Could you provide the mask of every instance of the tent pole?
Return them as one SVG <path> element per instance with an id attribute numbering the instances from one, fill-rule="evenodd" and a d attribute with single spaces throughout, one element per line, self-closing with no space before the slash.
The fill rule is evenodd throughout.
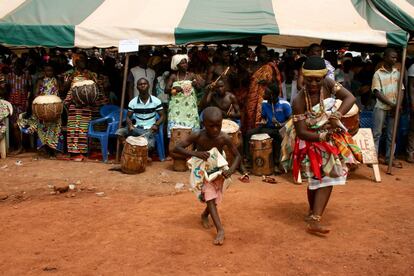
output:
<path id="1" fill-rule="evenodd" d="M 396 146 L 396 139 L 400 114 L 400 110 L 402 102 L 403 96 L 403 89 L 402 89 L 405 67 L 405 63 L 407 50 L 407 46 L 403 48 L 402 56 L 401 69 L 399 82 L 398 89 L 397 100 L 397 104 L 395 112 L 394 122 L 392 135 L 391 150 L 390 157 L 388 165 L 387 174 L 391 174 L 392 172 L 392 165 L 394 157 L 394 154 Z"/>
<path id="2" fill-rule="evenodd" d="M 121 128 L 122 124 L 123 117 L 124 101 L 125 101 L 126 85 L 127 78 L 129 63 L 129 53 L 126 53 L 124 68 L 123 82 L 122 87 L 122 94 L 121 98 L 119 122 L 118 128 Z M 116 156 L 116 163 L 119 163 L 119 158 L 120 144 L 119 139 L 117 139 Z"/>

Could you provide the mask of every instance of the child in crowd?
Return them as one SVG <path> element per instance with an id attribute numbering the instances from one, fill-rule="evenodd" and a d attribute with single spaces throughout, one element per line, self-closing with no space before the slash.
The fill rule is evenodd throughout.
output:
<path id="1" fill-rule="evenodd" d="M 209 107 L 204 110 L 204 129 L 191 135 L 176 146 L 174 152 L 185 156 L 192 157 L 188 162 L 191 168 L 191 181 L 193 189 L 198 195 L 200 200 L 207 205 L 201 216 L 202 225 L 206 228 L 210 228 L 209 220 L 208 216 L 210 215 L 217 230 L 217 235 L 213 243 L 216 245 L 222 245 L 224 241 L 224 231 L 217 209 L 217 204 L 220 203 L 224 189 L 230 177 L 235 171 L 239 164 L 241 159 L 240 154 L 228 135 L 221 131 L 222 123 L 222 113 L 220 109 L 216 107 Z M 226 162 L 222 155 L 224 146 L 228 147 L 235 157 L 233 163 L 228 167 Z M 191 143 L 195 145 L 196 151 L 186 149 Z"/>

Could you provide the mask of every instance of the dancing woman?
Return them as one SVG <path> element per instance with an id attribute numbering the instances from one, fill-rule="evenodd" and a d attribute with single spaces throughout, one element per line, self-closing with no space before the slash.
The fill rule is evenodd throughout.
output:
<path id="1" fill-rule="evenodd" d="M 325 234 L 329 233 L 329 229 L 322 226 L 320 222 L 330 197 L 334 185 L 345 185 L 348 171 L 347 164 L 354 164 L 362 161 L 361 152 L 339 119 L 350 110 L 355 101 L 355 97 L 338 83 L 326 77 L 327 71 L 323 58 L 313 56 L 308 58 L 303 67 L 304 87 L 293 102 L 293 117 L 286 125 L 286 134 L 282 142 L 282 153 L 281 162 L 285 169 L 293 169 L 293 176 L 297 179 L 299 171 L 308 182 L 308 187 L 307 191 L 309 207 L 309 213 L 306 219 L 308 223 L 308 231 L 312 233 Z M 342 102 L 338 108 L 335 107 L 335 98 L 340 99 Z"/>

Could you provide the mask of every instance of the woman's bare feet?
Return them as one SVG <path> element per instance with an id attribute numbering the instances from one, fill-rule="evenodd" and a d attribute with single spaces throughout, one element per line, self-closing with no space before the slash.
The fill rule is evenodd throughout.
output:
<path id="1" fill-rule="evenodd" d="M 213 242 L 214 245 L 223 245 L 225 237 L 224 230 L 219 230 L 217 233 L 216 237 Z"/>
<path id="2" fill-rule="evenodd" d="M 331 231 L 330 230 L 322 226 L 320 222 L 321 217 L 320 216 L 312 215 L 309 217 L 307 228 L 307 231 L 312 234 L 327 234 Z"/>
<path id="3" fill-rule="evenodd" d="M 201 223 L 204 228 L 207 229 L 211 228 L 212 225 L 210 223 L 208 218 L 208 214 L 202 213 L 201 216 Z"/>
<path id="4" fill-rule="evenodd" d="M 309 210 L 307 215 L 304 217 L 304 221 L 307 222 L 312 221 L 312 219 L 313 211 L 311 210 Z"/>

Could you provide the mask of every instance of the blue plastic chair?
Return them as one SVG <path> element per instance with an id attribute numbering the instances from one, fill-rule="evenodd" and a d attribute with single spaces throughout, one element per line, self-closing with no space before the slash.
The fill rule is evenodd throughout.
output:
<path id="1" fill-rule="evenodd" d="M 88 140 L 92 138 L 98 139 L 100 140 L 103 162 L 107 162 L 108 156 L 108 144 L 109 138 L 116 137 L 116 132 L 118 128 L 119 122 L 119 109 L 118 111 L 114 111 L 107 115 L 102 118 L 97 119 L 90 121 L 88 131 Z M 106 131 L 95 131 L 93 127 L 97 124 L 101 124 L 103 123 L 107 123 Z M 124 109 L 123 114 L 123 123 L 126 119 L 127 111 L 128 110 Z"/>
<path id="2" fill-rule="evenodd" d="M 120 108 L 119 106 L 110 104 L 108 104 L 101 107 L 99 112 L 100 112 L 101 117 L 105 117 L 112 113 L 112 112 L 117 111 L 119 112 Z"/>

